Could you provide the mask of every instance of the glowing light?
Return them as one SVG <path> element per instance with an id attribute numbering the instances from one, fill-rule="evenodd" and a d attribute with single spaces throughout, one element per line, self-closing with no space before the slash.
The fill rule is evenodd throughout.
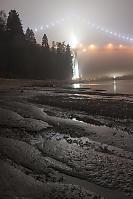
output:
<path id="1" fill-rule="evenodd" d="M 73 87 L 76 89 L 80 88 L 80 84 L 78 82 L 77 84 L 73 84 Z M 73 120 L 74 120 L 74 119 L 73 118 Z"/>
<path id="2" fill-rule="evenodd" d="M 123 48 L 124 46 L 120 44 L 119 47 L 119 48 Z"/>
<path id="3" fill-rule="evenodd" d="M 72 64 L 73 74 L 73 78 L 72 79 L 74 80 L 79 79 L 79 72 L 78 63 L 77 52 L 76 54 L 73 50 L 72 55 Z"/>
<path id="4" fill-rule="evenodd" d="M 117 87 L 116 82 L 114 77 L 113 88 L 115 94 L 117 90 Z"/>
<path id="5" fill-rule="evenodd" d="M 89 49 L 95 49 L 97 47 L 93 44 L 92 43 L 89 47 L 91 48 Z"/>
<path id="6" fill-rule="evenodd" d="M 120 33 L 109 30 L 108 29 L 96 24 L 89 21 L 86 18 L 82 17 L 78 16 L 80 15 L 74 15 L 73 13 L 73 15 L 65 17 L 55 21 L 55 22 L 45 25 L 45 28 L 54 27 L 56 23 L 57 24 L 61 24 L 61 22 L 65 22 L 67 19 L 67 21 L 73 18 L 74 17 L 76 18 L 74 19 L 81 20 L 82 23 L 86 22 L 90 27 L 95 29 L 96 30 L 106 33 L 110 34 L 111 35 L 120 39 L 126 40 L 130 42 L 133 42 L 133 38 L 125 34 L 120 34 Z M 35 32 L 38 32 L 38 30 L 43 30 L 43 26 L 40 27 L 35 29 Z"/>
<path id="7" fill-rule="evenodd" d="M 109 48 L 113 48 L 113 44 L 110 43 L 106 46 Z"/>
<path id="8" fill-rule="evenodd" d="M 85 52 L 88 50 L 85 48 L 84 47 L 82 51 Z"/>
<path id="9" fill-rule="evenodd" d="M 73 49 L 74 48 L 78 45 L 78 41 L 75 35 L 74 34 L 74 33 L 71 34 L 70 45 Z"/>

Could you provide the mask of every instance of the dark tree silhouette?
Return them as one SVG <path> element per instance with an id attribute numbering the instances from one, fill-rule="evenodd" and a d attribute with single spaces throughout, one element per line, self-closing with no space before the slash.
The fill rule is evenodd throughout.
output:
<path id="1" fill-rule="evenodd" d="M 45 33 L 42 39 L 42 47 L 49 48 L 48 39 L 46 34 Z"/>
<path id="2" fill-rule="evenodd" d="M 33 30 L 28 27 L 26 31 L 25 37 L 26 41 L 28 41 L 32 43 L 32 44 L 36 44 L 36 41 L 35 36 Z"/>
<path id="3" fill-rule="evenodd" d="M 69 43 L 66 47 L 65 55 L 66 61 L 65 61 L 67 68 L 67 76 L 69 76 L 69 79 L 72 79 L 72 73 L 73 75 L 72 66 L 72 55 L 70 46 Z"/>
<path id="4" fill-rule="evenodd" d="M 7 19 L 5 11 L 1 10 L 0 13 L 0 32 L 4 32 L 6 29 L 6 23 Z"/>
<path id="5" fill-rule="evenodd" d="M 11 10 L 9 13 L 9 15 L 7 21 L 7 31 L 11 37 L 11 38 L 13 37 L 22 38 L 24 35 L 23 29 L 21 21 L 19 17 L 19 14 L 15 11 L 17 10 Z"/>
<path id="6" fill-rule="evenodd" d="M 19 14 L 14 10 L 10 10 L 6 24 L 6 16 L 4 11 L 0 12 L 0 50 L 1 58 L 0 77 L 14 78 L 37 79 L 53 79 L 62 80 L 71 79 L 72 75 L 72 63 L 71 65 L 72 60 L 70 46 L 66 46 L 64 42 L 52 43 L 52 47 L 49 47 L 48 39 L 45 33 L 42 39 L 42 46 L 36 43 L 34 32 L 29 27 L 26 31 L 26 34 L 24 34 L 22 24 L 19 18 Z"/>
<path id="7" fill-rule="evenodd" d="M 56 45 L 55 41 L 52 41 L 52 48 L 51 46 L 52 52 L 56 52 Z"/>
<path id="8" fill-rule="evenodd" d="M 0 11 L 0 66 L 1 64 L 0 69 L 0 73 L 1 77 L 6 76 L 7 66 L 7 49 L 6 34 L 6 23 L 7 19 L 5 11 L 1 10 L 3 11 Z"/>

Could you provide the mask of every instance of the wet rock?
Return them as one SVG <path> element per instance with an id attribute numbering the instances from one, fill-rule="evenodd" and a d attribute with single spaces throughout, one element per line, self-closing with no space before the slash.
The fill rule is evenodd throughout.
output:
<path id="1" fill-rule="evenodd" d="M 23 198 L 38 199 L 45 199 L 43 198 L 49 199 L 56 198 L 73 199 L 77 198 L 78 199 L 92 199 L 95 195 L 97 199 L 100 197 L 78 186 L 70 185 L 66 185 L 54 183 L 48 183 L 50 184 L 43 183 L 31 177 L 26 175 L 17 169 L 5 162 L 0 160 L 0 166 L 1 164 L 0 171 L 0 185 L 1 189 L 0 193 L 0 197 L 5 199 L 4 195 L 5 196 L 9 196 L 10 199 Z"/>
<path id="2" fill-rule="evenodd" d="M 13 111 L 6 109 L 0 108 L 0 125 L 3 126 L 9 127 L 12 128 L 16 127 L 17 128 L 23 128 L 27 130 L 27 131 L 31 131 L 35 132 L 36 131 L 40 131 L 44 129 L 48 129 L 46 128 L 51 127 L 49 124 L 43 121 L 30 118 L 24 118 L 17 113 Z"/>

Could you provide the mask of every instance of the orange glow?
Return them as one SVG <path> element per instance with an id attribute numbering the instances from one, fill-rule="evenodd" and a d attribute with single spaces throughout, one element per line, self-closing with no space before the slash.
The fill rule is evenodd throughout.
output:
<path id="1" fill-rule="evenodd" d="M 102 85 L 100 84 L 95 84 L 91 83 L 87 85 L 93 86 Z M 95 80 L 95 78 L 92 79 Z"/>
<path id="2" fill-rule="evenodd" d="M 107 47 L 112 48 L 113 46 L 113 44 L 109 43 L 107 46 Z"/>
<path id="3" fill-rule="evenodd" d="M 93 44 L 92 44 L 88 47 L 91 49 L 95 49 L 97 47 Z"/>
<path id="4" fill-rule="evenodd" d="M 119 47 L 119 48 L 123 48 L 124 46 L 120 44 Z"/>
<path id="5" fill-rule="evenodd" d="M 108 49 L 112 50 L 114 46 L 112 45 L 114 44 L 110 43 L 105 47 Z"/>

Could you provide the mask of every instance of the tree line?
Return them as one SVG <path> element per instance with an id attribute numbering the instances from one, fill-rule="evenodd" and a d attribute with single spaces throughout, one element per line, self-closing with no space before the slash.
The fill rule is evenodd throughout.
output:
<path id="1" fill-rule="evenodd" d="M 0 13 L 0 57 L 1 55 L 0 64 L 0 77 L 9 78 L 13 78 L 36 79 L 50 79 L 65 80 L 72 79 L 72 61 L 71 50 L 69 45 L 65 45 L 65 42 L 52 42 L 52 46 L 50 48 L 47 35 L 45 33 L 42 39 L 42 45 L 37 44 L 35 36 L 33 30 L 28 27 L 25 33 L 24 33 L 22 24 L 17 11 L 13 10 L 10 11 L 8 17 L 6 17 L 6 13 L 2 10 Z"/>

